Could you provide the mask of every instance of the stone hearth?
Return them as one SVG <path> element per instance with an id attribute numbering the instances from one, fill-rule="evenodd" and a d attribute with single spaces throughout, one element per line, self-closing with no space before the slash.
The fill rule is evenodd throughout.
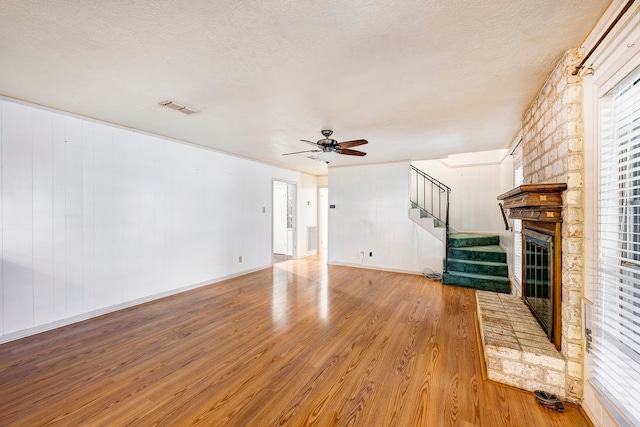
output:
<path id="1" fill-rule="evenodd" d="M 488 379 L 530 391 L 543 390 L 563 398 L 567 397 L 566 388 L 566 376 L 567 363 L 562 353 L 558 352 L 527 307 L 520 298 L 512 295 L 478 290 L 476 294 L 479 324 Z"/>

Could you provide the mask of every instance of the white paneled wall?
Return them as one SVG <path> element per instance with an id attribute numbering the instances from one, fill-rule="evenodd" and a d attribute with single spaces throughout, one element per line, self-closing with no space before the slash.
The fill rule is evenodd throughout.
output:
<path id="1" fill-rule="evenodd" d="M 406 162 L 385 164 L 347 167 L 334 167 L 329 169 L 329 205 L 335 205 L 335 209 L 329 209 L 329 262 L 337 264 L 358 265 L 389 270 L 421 273 L 426 267 L 436 271 L 442 271 L 443 244 L 409 219 L 409 178 L 410 164 Z"/>
<path id="2" fill-rule="evenodd" d="M 186 288 L 266 267 L 271 264 L 271 186 L 273 178 L 295 182 L 298 186 L 298 229 L 316 225 L 316 210 L 306 205 L 306 200 L 316 200 L 316 177 L 273 167 L 185 144 L 0 98 L 0 159 L 2 166 L 0 177 L 0 254 L 2 258 L 0 277 L 0 342 L 5 341 Z M 298 248 L 306 248 L 306 233 L 299 233 Z"/>
<path id="3" fill-rule="evenodd" d="M 510 155 L 504 158 L 500 165 L 500 183 L 498 196 L 514 188 L 514 158 Z M 513 255 L 514 247 L 514 234 L 512 230 L 515 222 L 511 219 L 507 219 L 509 225 L 511 229 L 507 231 L 504 225 L 504 219 L 500 231 L 500 241 L 506 252 L 507 256 L 507 262 L 510 266 L 514 265 Z M 509 269 L 509 274 L 513 277 L 513 267 Z M 508 216 L 508 211 L 504 213 Z M 511 277 L 512 281 L 516 278 Z"/>

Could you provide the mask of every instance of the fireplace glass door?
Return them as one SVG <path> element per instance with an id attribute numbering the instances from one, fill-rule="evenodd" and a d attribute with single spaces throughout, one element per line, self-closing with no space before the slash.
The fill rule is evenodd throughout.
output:
<path id="1" fill-rule="evenodd" d="M 553 258 L 553 236 L 536 232 L 525 228 L 524 233 L 524 300 L 553 343 Z"/>

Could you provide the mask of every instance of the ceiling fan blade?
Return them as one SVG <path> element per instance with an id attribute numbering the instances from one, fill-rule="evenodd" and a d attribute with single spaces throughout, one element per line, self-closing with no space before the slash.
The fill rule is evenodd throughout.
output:
<path id="1" fill-rule="evenodd" d="M 317 147 L 320 145 L 315 142 L 314 142 L 307 140 L 301 139 L 300 141 L 310 144 L 316 147 Z"/>
<path id="2" fill-rule="evenodd" d="M 337 151 L 339 154 L 357 156 L 365 156 L 367 153 L 356 150 L 346 149 L 339 148 Z"/>
<path id="3" fill-rule="evenodd" d="M 345 148 L 349 148 L 358 146 L 363 145 L 368 143 L 368 141 L 363 139 L 358 139 L 360 140 L 354 140 L 342 142 L 338 143 L 339 147 L 344 149 Z"/>
<path id="4" fill-rule="evenodd" d="M 297 152 L 286 153 L 282 154 L 283 156 L 297 154 L 313 152 L 320 152 L 323 150 L 307 150 L 303 151 L 299 151 Z"/>

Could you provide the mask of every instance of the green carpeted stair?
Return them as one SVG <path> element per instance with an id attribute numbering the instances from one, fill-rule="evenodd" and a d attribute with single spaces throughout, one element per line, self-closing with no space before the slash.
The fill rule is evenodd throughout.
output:
<path id="1" fill-rule="evenodd" d="M 499 245 L 499 235 L 489 235 L 462 233 L 457 233 L 449 235 L 448 257 L 449 261 L 448 272 L 442 274 L 442 283 L 452 285 L 505 293 L 510 293 L 510 283 L 508 275 L 508 268 L 506 262 L 506 253 Z"/>

